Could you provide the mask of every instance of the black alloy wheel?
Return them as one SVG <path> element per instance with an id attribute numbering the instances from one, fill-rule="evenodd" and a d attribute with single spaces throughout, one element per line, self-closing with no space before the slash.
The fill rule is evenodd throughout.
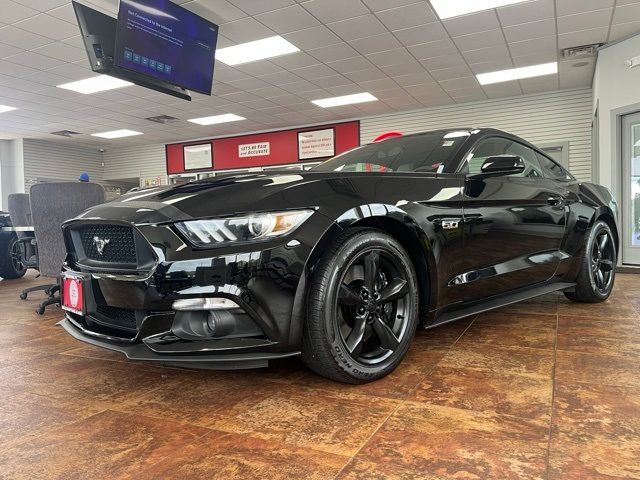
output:
<path id="1" fill-rule="evenodd" d="M 615 260 L 615 248 L 613 240 L 609 231 L 603 228 L 595 238 L 591 251 L 591 270 L 592 280 L 599 293 L 606 295 L 609 291 L 614 278 L 613 271 L 615 267 L 614 258 Z"/>
<path id="2" fill-rule="evenodd" d="M 357 255 L 344 273 L 336 303 L 335 314 L 337 329 L 344 344 L 353 359 L 364 364 L 376 364 L 389 357 L 399 346 L 403 338 L 407 334 L 408 320 L 407 304 L 408 300 L 408 282 L 398 260 L 389 251 L 373 248 Z"/>
<path id="3" fill-rule="evenodd" d="M 574 291 L 564 292 L 566 297 L 573 301 L 592 303 L 603 302 L 609 297 L 613 289 L 615 278 L 615 269 L 617 262 L 617 251 L 613 234 L 608 224 L 604 220 L 599 220 L 594 223 L 589 234 L 585 237 L 584 254 L 576 280 L 576 285 Z"/>
<path id="4" fill-rule="evenodd" d="M 307 321 L 304 328 L 302 354 L 304 362 L 314 371 L 329 378 L 348 383 L 363 383 L 383 377 L 395 369 L 405 356 L 416 329 L 418 318 L 418 288 L 417 277 L 410 257 L 401 245 L 392 237 L 381 231 L 367 228 L 353 228 L 345 231 L 325 253 L 317 267 L 309 289 L 309 296 L 307 304 Z"/>
<path id="5" fill-rule="evenodd" d="M 19 251 L 19 242 L 17 237 L 14 235 L 0 235 L 0 278 L 9 279 L 15 279 L 23 277 L 27 270 L 20 260 Z"/>

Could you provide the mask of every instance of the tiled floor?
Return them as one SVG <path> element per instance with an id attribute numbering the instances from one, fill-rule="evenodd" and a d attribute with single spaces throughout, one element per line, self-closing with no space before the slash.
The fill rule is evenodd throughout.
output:
<path id="1" fill-rule="evenodd" d="M 253 479 L 496 478 L 602 479 L 640 478 L 640 275 L 619 275 L 615 291 L 609 302 L 598 305 L 573 304 L 557 293 L 468 319 L 431 331 L 419 332 L 405 362 L 388 378 L 363 386 L 348 386 L 327 381 L 307 371 L 297 360 L 283 361 L 264 370 L 228 372 L 181 370 L 128 362 L 121 355 L 79 343 L 55 325 L 62 312 L 51 307 L 43 318 L 33 312 L 43 293 L 34 293 L 28 301 L 18 300 L 19 290 L 40 280 L 0 281 L 0 479 Z"/>

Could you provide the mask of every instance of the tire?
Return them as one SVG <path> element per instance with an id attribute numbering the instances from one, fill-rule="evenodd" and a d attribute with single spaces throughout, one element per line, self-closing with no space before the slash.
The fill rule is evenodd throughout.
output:
<path id="1" fill-rule="evenodd" d="M 394 238 L 379 230 L 358 228 L 347 230 L 340 235 L 320 260 L 311 282 L 307 304 L 307 313 L 303 336 L 302 359 L 309 368 L 320 375 L 340 382 L 356 384 L 365 383 L 384 377 L 395 369 L 405 356 L 417 328 L 419 299 L 417 278 L 410 256 Z"/>
<path id="2" fill-rule="evenodd" d="M 14 245 L 19 241 L 15 235 L 4 235 L 0 234 L 0 277 L 7 280 L 10 279 L 17 279 L 23 277 L 26 272 L 26 268 L 21 265 L 20 263 L 15 260 L 13 255 Z"/>
<path id="3" fill-rule="evenodd" d="M 613 288 L 615 277 L 615 268 L 617 261 L 617 254 L 613 235 L 608 224 L 601 220 L 597 220 L 585 240 L 584 253 L 577 278 L 575 292 L 564 292 L 567 298 L 576 302 L 597 303 L 605 301 L 610 295 Z"/>

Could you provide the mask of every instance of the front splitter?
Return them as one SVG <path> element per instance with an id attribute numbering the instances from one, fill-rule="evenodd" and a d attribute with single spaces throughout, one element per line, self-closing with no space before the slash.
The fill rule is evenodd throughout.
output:
<path id="1" fill-rule="evenodd" d="M 283 353 L 256 353 L 234 354 L 202 354 L 196 353 L 192 355 L 159 354 L 152 351 L 142 343 L 128 344 L 111 343 L 85 333 L 72 324 L 68 319 L 64 318 L 58 324 L 73 337 L 86 343 L 122 353 L 130 360 L 153 362 L 166 365 L 190 368 L 225 370 L 261 368 L 268 366 L 270 360 L 299 356 L 299 351 Z"/>

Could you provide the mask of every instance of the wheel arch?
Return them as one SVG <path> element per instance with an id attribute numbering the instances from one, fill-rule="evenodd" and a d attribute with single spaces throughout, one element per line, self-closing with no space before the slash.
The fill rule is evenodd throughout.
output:
<path id="1" fill-rule="evenodd" d="M 614 242 L 616 249 L 616 253 L 619 258 L 620 254 L 620 241 L 619 234 L 616 222 L 614 213 L 607 207 L 601 207 L 595 212 L 593 223 L 599 220 L 604 221 L 610 227 L 612 234 L 614 238 Z"/>
<path id="2" fill-rule="evenodd" d="M 436 267 L 435 259 L 427 237 L 416 221 L 405 212 L 394 206 L 378 204 L 374 205 L 365 205 L 351 209 L 340 216 L 324 233 L 312 250 L 305 265 L 304 275 L 301 276 L 295 295 L 292 316 L 290 342 L 296 345 L 301 341 L 303 324 L 305 320 L 306 306 L 310 283 L 316 267 L 325 251 L 345 229 L 360 227 L 374 228 L 389 234 L 403 246 L 411 258 L 417 276 L 419 289 L 419 326 L 426 320 L 432 301 L 437 295 L 435 282 L 431 281 Z"/>

